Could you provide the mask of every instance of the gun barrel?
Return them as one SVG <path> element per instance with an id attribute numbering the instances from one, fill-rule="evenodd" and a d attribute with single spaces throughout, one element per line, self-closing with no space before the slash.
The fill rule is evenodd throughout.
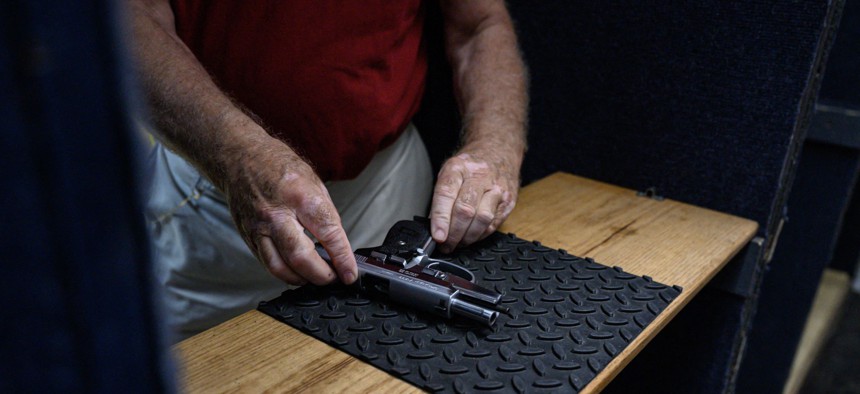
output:
<path id="1" fill-rule="evenodd" d="M 455 298 L 451 300 L 450 305 L 452 312 L 456 314 L 464 317 L 482 322 L 489 326 L 493 325 L 499 314 L 499 311 L 490 310 Z"/>

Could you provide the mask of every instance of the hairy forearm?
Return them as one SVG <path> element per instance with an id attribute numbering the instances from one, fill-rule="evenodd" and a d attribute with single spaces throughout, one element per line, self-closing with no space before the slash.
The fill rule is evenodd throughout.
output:
<path id="1" fill-rule="evenodd" d="M 293 153 L 286 145 L 273 140 L 265 130 L 222 92 L 191 52 L 177 36 L 174 29 L 172 12 L 167 2 L 149 1 L 132 1 L 130 12 L 133 31 L 132 46 L 141 81 L 148 100 L 153 122 L 162 141 L 189 160 L 223 190 L 227 187 L 225 180 L 236 171 L 241 171 L 241 165 L 235 165 L 251 158 L 255 150 L 277 146 L 284 149 L 283 154 Z"/>
<path id="2" fill-rule="evenodd" d="M 441 0 L 445 22 L 446 49 L 454 72 L 454 85 L 463 118 L 462 145 L 456 155 L 446 161 L 439 172 L 430 213 L 432 234 L 443 252 L 449 252 L 459 246 L 471 244 L 493 233 L 511 213 L 516 203 L 520 180 L 520 171 L 526 146 L 527 97 L 526 70 L 519 53 L 512 23 L 502 0 Z"/>
<path id="3" fill-rule="evenodd" d="M 527 71 L 520 55 L 512 23 L 503 5 L 499 3 L 488 7 L 485 14 L 446 16 L 446 36 L 449 60 L 453 66 L 455 88 L 463 118 L 463 128 L 462 145 L 466 147 L 474 144 L 489 145 L 496 149 L 510 150 L 509 160 L 515 160 L 512 164 L 518 171 L 526 145 L 526 132 L 528 97 L 527 92 Z"/>

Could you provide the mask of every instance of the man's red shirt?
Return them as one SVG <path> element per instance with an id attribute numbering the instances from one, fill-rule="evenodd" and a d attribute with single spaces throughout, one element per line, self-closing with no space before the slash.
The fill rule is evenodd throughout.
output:
<path id="1" fill-rule="evenodd" d="M 423 91 L 426 72 L 426 55 L 422 44 L 423 10 L 419 0 L 405 1 L 263 0 L 246 1 L 172 0 L 178 34 L 225 92 L 260 117 L 267 128 L 273 135 L 285 141 L 311 162 L 323 180 L 349 179 L 358 175 L 376 153 L 396 140 L 418 108 Z"/>

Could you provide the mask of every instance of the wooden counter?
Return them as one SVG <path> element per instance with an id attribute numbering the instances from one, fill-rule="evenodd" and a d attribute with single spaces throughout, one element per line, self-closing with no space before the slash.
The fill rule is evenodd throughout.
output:
<path id="1" fill-rule="evenodd" d="M 603 388 L 698 292 L 753 236 L 757 228 L 756 222 L 669 200 L 658 201 L 639 196 L 633 191 L 567 174 L 556 173 L 522 189 L 517 207 L 500 231 L 514 233 L 521 238 L 539 240 L 546 246 L 565 249 L 575 255 L 594 258 L 598 262 L 611 266 L 617 265 L 634 274 L 652 276 L 657 282 L 682 286 L 685 290 L 582 391 L 596 392 Z M 178 344 L 175 351 L 181 363 L 181 387 L 188 392 L 251 392 L 274 391 L 349 392 L 421 392 L 416 388 L 257 311 L 251 311 Z"/>

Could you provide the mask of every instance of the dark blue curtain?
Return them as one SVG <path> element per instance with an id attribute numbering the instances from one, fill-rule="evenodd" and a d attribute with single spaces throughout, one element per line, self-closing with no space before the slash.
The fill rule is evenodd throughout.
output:
<path id="1" fill-rule="evenodd" d="M 141 154 L 128 117 L 132 109 L 128 69 L 122 49 L 117 6 L 111 1 L 74 2 L 27 0 L 0 1 L 0 122 L 3 132 L 0 141 L 0 253 L 3 269 L 0 297 L 5 305 L 0 323 L 0 392 L 107 392 L 114 393 L 171 391 L 153 311 L 147 243 L 142 220 L 137 168 Z"/>

